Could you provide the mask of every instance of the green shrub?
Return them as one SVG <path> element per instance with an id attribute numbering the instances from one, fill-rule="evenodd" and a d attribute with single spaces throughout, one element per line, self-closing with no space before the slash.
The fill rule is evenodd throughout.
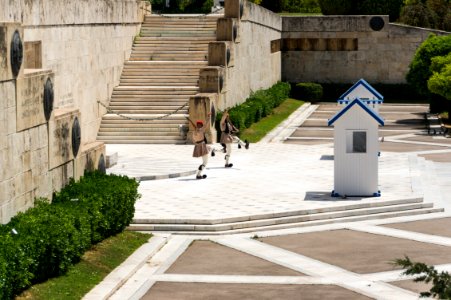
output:
<path id="1" fill-rule="evenodd" d="M 9 231 L 4 233 L 0 237 L 0 299 L 13 299 L 16 294 L 30 285 L 33 275 L 29 270 L 29 268 L 32 263 L 32 259 L 28 257 L 22 247 L 17 244 L 17 236 L 13 236 Z M 7 226 L 3 226 L 8 230 Z"/>
<path id="2" fill-rule="evenodd" d="M 33 208 L 17 215 L 6 225 L 0 227 L 0 299 L 9 299 L 32 284 L 65 273 L 71 265 L 78 261 L 83 254 L 92 244 L 121 231 L 130 223 L 134 212 L 134 204 L 139 196 L 137 192 L 138 183 L 134 180 L 126 177 L 107 175 L 96 172 L 87 174 L 78 182 L 73 181 L 54 197 L 54 201 L 51 205 L 47 200 L 38 200 Z"/>
<path id="3" fill-rule="evenodd" d="M 438 36 L 431 34 L 418 48 L 410 65 L 406 78 L 407 82 L 419 93 L 426 96 L 430 95 L 427 85 L 427 82 L 432 75 L 432 72 L 430 68 L 433 57 L 440 56 L 444 56 L 451 52 L 451 35 Z"/>
<path id="4" fill-rule="evenodd" d="M 291 87 L 289 83 L 279 82 L 266 90 L 260 90 L 251 94 L 245 102 L 230 109 L 229 113 L 231 121 L 238 129 L 242 130 L 249 127 L 254 123 L 259 121 L 263 117 L 269 115 L 273 109 L 281 104 L 289 95 Z M 216 120 L 217 120 L 216 127 L 219 134 L 220 132 L 220 127 L 219 125 L 222 114 L 218 114 Z"/>
<path id="5" fill-rule="evenodd" d="M 430 70 L 434 73 L 429 79 L 427 83 L 428 85 L 428 89 L 433 93 L 440 95 L 448 100 L 451 100 L 451 53 L 446 56 L 436 56 L 431 59 L 431 65 Z"/>
<path id="6" fill-rule="evenodd" d="M 319 101 L 322 99 L 323 93 L 323 89 L 321 85 L 322 84 L 312 83 L 299 83 L 295 85 L 295 86 L 292 94 L 294 99 L 300 99 L 304 101 L 309 101 L 314 102 Z"/>
<path id="7" fill-rule="evenodd" d="M 95 243 L 117 233 L 121 232 L 132 220 L 134 213 L 134 203 L 139 197 L 137 190 L 138 184 L 135 180 L 123 176 L 111 175 L 107 175 L 97 172 L 87 174 L 77 182 L 72 181 L 61 192 L 56 195 L 53 201 L 55 203 L 69 203 L 74 199 L 78 199 L 78 202 L 87 208 L 91 215 L 92 242 Z"/>

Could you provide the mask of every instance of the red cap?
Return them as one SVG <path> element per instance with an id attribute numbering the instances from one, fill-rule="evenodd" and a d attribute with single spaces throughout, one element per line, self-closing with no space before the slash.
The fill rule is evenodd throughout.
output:
<path id="1" fill-rule="evenodd" d="M 197 120 L 196 123 L 196 125 L 199 124 L 203 125 L 203 121 L 199 120 Z"/>

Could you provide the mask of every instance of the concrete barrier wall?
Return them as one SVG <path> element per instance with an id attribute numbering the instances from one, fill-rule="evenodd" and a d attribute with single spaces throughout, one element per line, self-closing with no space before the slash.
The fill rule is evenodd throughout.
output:
<path id="1" fill-rule="evenodd" d="M 317 82 L 351 83 L 363 78 L 372 83 L 404 83 L 406 74 L 410 63 L 418 46 L 432 33 L 441 34 L 448 34 L 445 32 L 395 24 L 388 22 L 388 16 L 375 17 L 383 21 L 383 28 L 376 30 L 372 28 L 370 24 L 375 16 L 320 16 L 316 17 L 283 17 L 282 62 L 282 74 L 283 80 L 291 82 L 304 82 L 308 81 Z M 309 48 L 305 43 L 315 43 L 316 48 Z"/>
<path id="2" fill-rule="evenodd" d="M 129 57 L 134 37 L 138 31 L 144 12 L 143 3 L 133 0 L 79 0 L 75 1 L 59 0 L 0 0 L 0 223 L 7 223 L 14 215 L 34 205 L 34 199 L 40 197 L 50 198 L 53 192 L 61 189 L 71 177 L 79 178 L 85 170 L 97 169 L 104 165 L 105 146 L 95 141 L 103 110 L 96 101 L 107 103 L 114 86 L 118 84 L 124 61 Z M 14 76 L 10 62 L 11 39 L 14 30 L 18 30 L 26 51 L 20 71 Z M 53 83 L 53 111 L 50 116 L 45 115 L 44 84 L 49 80 Z M 35 42 L 30 52 L 25 46 L 26 42 Z M 28 62 L 35 69 L 25 69 Z M 82 134 L 78 144 L 78 127 Z M 28 53 L 40 58 L 27 57 Z"/>
<path id="3" fill-rule="evenodd" d="M 241 103 L 247 98 L 252 91 L 256 91 L 260 89 L 268 88 L 281 79 L 281 53 L 271 53 L 271 41 L 281 39 L 282 21 L 281 17 L 259 6 L 243 0 L 243 14 L 240 20 L 236 21 L 238 35 L 235 43 L 231 43 L 233 63 L 226 69 L 224 81 L 225 85 L 219 101 L 219 108 L 222 109 Z"/>

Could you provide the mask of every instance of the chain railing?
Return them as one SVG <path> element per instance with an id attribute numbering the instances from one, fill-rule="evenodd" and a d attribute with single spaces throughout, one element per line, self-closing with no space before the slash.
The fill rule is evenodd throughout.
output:
<path id="1" fill-rule="evenodd" d="M 138 121 L 154 121 L 164 119 L 170 116 L 175 114 L 187 106 L 189 102 L 187 102 L 172 112 L 161 116 L 149 118 L 141 118 L 131 117 L 127 115 L 119 113 L 114 111 L 110 108 L 100 101 L 96 101 L 106 109 L 109 114 L 113 114 L 125 119 L 129 120 Z"/>

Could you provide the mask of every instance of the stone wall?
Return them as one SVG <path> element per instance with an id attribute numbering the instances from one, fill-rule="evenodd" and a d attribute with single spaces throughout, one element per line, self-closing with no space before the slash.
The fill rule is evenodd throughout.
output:
<path id="1" fill-rule="evenodd" d="M 448 34 L 444 32 L 389 23 L 388 16 L 319 16 L 317 17 L 283 17 L 283 34 L 279 45 L 282 52 L 282 77 L 284 81 L 295 82 L 304 82 L 308 81 L 317 82 L 352 83 L 362 78 L 372 83 L 404 83 L 408 67 L 418 46 L 432 33 L 441 34 Z"/>
<path id="2" fill-rule="evenodd" d="M 271 40 L 281 39 L 282 20 L 280 16 L 250 2 L 234 0 L 225 1 L 225 13 L 224 18 L 218 21 L 217 39 L 219 44 L 226 44 L 222 48 L 217 45 L 210 45 L 209 58 L 209 65 L 213 67 L 221 67 L 217 72 L 223 78 L 219 95 L 217 106 L 220 110 L 243 102 L 251 92 L 269 87 L 281 79 L 281 53 L 271 53 Z M 201 92 L 215 92 L 211 89 L 204 88 L 201 83 Z M 222 51 L 222 61 L 214 58 L 218 56 L 218 51 Z M 227 49 L 229 50 L 229 62 L 227 63 Z M 206 72 L 212 72 L 207 68 Z"/>
<path id="3" fill-rule="evenodd" d="M 105 169 L 104 145 L 95 141 L 103 110 L 96 101 L 107 103 L 114 86 L 118 84 L 124 61 L 129 57 L 134 36 L 139 30 L 145 7 L 143 3 L 133 0 L 79 0 L 75 1 L 57 0 L 0 0 L 0 211 L 0 223 L 6 223 L 18 212 L 33 206 L 35 198 L 42 197 L 50 198 L 53 192 L 61 189 L 71 177 L 79 178 L 85 170 Z M 14 75 L 10 56 L 12 34 L 17 30 L 21 37 L 24 57 L 19 71 Z M 42 69 L 25 69 L 26 66 L 38 66 Z"/>

